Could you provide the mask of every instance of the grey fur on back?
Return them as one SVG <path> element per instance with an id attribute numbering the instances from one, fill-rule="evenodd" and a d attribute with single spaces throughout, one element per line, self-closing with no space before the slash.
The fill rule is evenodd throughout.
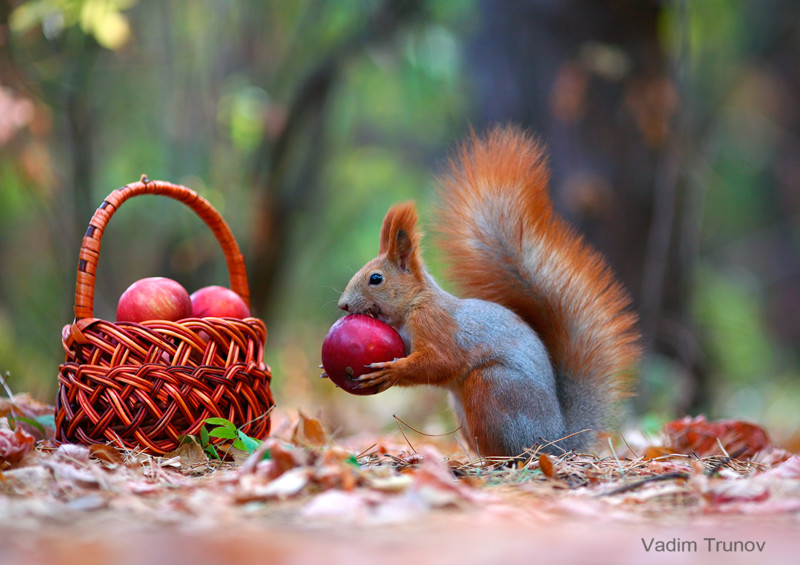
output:
<path id="1" fill-rule="evenodd" d="M 536 332 L 517 315 L 499 304 L 478 299 L 459 299 L 454 317 L 459 327 L 458 346 L 468 351 L 476 350 L 487 353 L 477 356 L 482 359 L 480 378 L 492 393 L 481 400 L 482 406 L 477 409 L 483 412 L 485 420 L 495 422 L 491 428 L 497 430 L 492 443 L 502 445 L 507 453 L 521 454 L 535 445 L 545 445 L 557 442 L 544 449 L 556 453 L 582 446 L 583 442 L 577 437 L 562 441 L 557 441 L 566 436 L 569 428 L 564 420 L 557 382 L 548 352 Z M 466 426 L 461 407 L 462 400 L 457 385 L 450 388 L 455 411 L 462 426 Z M 462 381 L 480 367 L 467 366 L 460 377 Z"/>

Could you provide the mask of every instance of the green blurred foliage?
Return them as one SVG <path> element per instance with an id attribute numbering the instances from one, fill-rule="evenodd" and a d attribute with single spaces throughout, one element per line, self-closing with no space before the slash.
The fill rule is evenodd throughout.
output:
<path id="1" fill-rule="evenodd" d="M 267 2 L 88 0 L 30 0 L 12 2 L 0 83 L 0 107 L 19 121 L 0 132 L 0 371 L 9 371 L 11 388 L 51 399 L 55 391 L 61 327 L 70 322 L 78 248 L 93 208 L 113 189 L 142 175 L 185 184 L 203 194 L 223 214 L 246 254 L 252 248 L 259 198 L 253 172 L 282 133 L 303 78 L 359 30 L 383 3 L 376 0 Z M 318 163 L 320 188 L 315 205 L 293 212 L 280 244 L 290 250 L 271 303 L 266 357 L 274 370 L 277 401 L 285 408 L 314 406 L 344 430 L 354 430 L 375 418 L 391 429 L 393 412 L 442 432 L 452 425 L 441 394 L 401 390 L 366 399 L 337 394 L 327 382 L 316 380 L 319 346 L 331 322 L 340 315 L 335 302 L 353 272 L 376 253 L 378 228 L 387 207 L 398 200 L 418 200 L 424 226 L 431 226 L 436 174 L 453 146 L 470 127 L 473 106 L 471 77 L 465 52 L 482 13 L 473 2 L 431 0 L 385 41 L 366 42 L 344 60 L 325 110 L 324 152 Z M 784 130 L 765 100 L 772 100 L 764 85 L 775 76 L 759 74 L 750 53 L 764 29 L 749 30 L 746 5 L 732 0 L 664 4 L 661 21 L 662 42 L 685 77 L 682 112 L 703 125 L 702 138 L 708 150 L 693 162 L 703 179 L 702 229 L 693 306 L 719 396 L 715 415 L 746 414 L 775 426 L 797 425 L 791 402 L 800 396 L 797 349 L 776 340 L 768 313 L 770 285 L 755 263 L 733 261 L 725 251 L 774 224 L 774 203 L 764 188 L 766 167 Z M 98 276 L 96 316 L 112 317 L 117 297 L 132 280 L 151 275 L 172 276 L 189 288 L 226 282 L 224 263 L 209 231 L 180 204 L 154 196 L 132 199 L 114 217 L 104 237 Z M 676 369 L 668 360 L 656 360 L 642 377 L 659 391 L 647 421 L 672 418 L 665 398 L 675 394 Z M 426 252 L 434 274 L 440 273 L 438 257 L 428 244 Z M 76 174 L 83 159 L 87 177 Z"/>
<path id="2" fill-rule="evenodd" d="M 30 390 L 46 400 L 55 392 L 61 327 L 70 322 L 78 248 L 93 209 L 79 209 L 78 192 L 83 189 L 96 207 L 111 190 L 142 175 L 186 184 L 206 197 L 222 213 L 245 252 L 251 247 L 255 207 L 259 200 L 253 185 L 254 163 L 266 157 L 258 151 L 273 144 L 283 128 L 298 84 L 328 52 L 357 32 L 382 2 L 199 2 L 145 3 L 53 0 L 20 2 L 10 17 L 11 62 L 19 75 L 15 85 L 0 79 L 0 86 L 16 99 L 34 102 L 36 116 L 17 130 L 0 159 L 3 268 L 14 276 L 3 276 L 0 309 L 0 370 L 8 371 L 13 389 Z M 318 348 L 329 324 L 338 316 L 337 295 L 358 265 L 376 253 L 378 227 L 387 207 L 397 200 L 417 198 L 424 212 L 433 187 L 431 157 L 455 140 L 466 103 L 459 34 L 474 13 L 464 2 L 434 2 L 422 20 L 399 30 L 389 41 L 368 45 L 348 59 L 326 109 L 328 120 L 324 158 L 320 158 L 321 200 L 307 212 L 292 214 L 291 229 L 279 243 L 291 249 L 276 292 L 266 355 L 276 376 L 274 386 L 282 405 L 299 406 L 312 396 L 331 397 L 332 386 L 317 380 Z M 227 282 L 223 260 L 209 231 L 180 204 L 164 198 L 147 196 L 130 200 L 114 216 L 104 234 L 96 287 L 95 316 L 113 318 L 117 298 L 127 285 L 142 276 L 172 276 L 190 289 Z M 90 18 L 101 3 L 116 26 L 122 20 L 131 33 L 113 40 Z M 85 110 L 87 146 L 77 146 L 69 122 L 76 98 Z M 91 162 L 91 186 L 76 186 L 72 165 L 82 151 Z"/>
<path id="3" fill-rule="evenodd" d="M 791 26 L 783 26 L 780 7 L 730 0 L 713 0 L 702 2 L 675 2 L 663 11 L 662 38 L 677 64 L 677 73 L 683 78 L 682 111 L 694 143 L 690 147 L 701 152 L 689 158 L 691 180 L 697 187 L 702 214 L 691 309 L 702 332 L 704 356 L 714 392 L 712 416 L 748 418 L 762 423 L 783 438 L 797 432 L 800 421 L 795 410 L 800 396 L 800 356 L 795 340 L 797 323 L 779 320 L 797 311 L 800 219 L 797 182 L 787 172 L 799 159 L 794 140 L 798 131 L 791 100 L 797 86 L 782 64 L 797 57 L 797 42 L 792 39 Z"/>

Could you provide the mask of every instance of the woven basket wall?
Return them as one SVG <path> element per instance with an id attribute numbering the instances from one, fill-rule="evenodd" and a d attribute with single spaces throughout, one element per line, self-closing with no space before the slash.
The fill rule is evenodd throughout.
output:
<path id="1" fill-rule="evenodd" d="M 226 417 L 250 437 L 265 438 L 270 430 L 270 411 L 274 404 L 270 388 L 272 372 L 262 359 L 267 333 L 264 323 L 256 318 L 190 318 L 178 321 L 152 320 L 141 323 L 111 322 L 93 317 L 95 277 L 102 235 L 110 218 L 126 199 L 143 194 L 158 194 L 181 201 L 194 211 L 214 233 L 224 252 L 232 289 L 249 304 L 249 291 L 244 260 L 227 224 L 211 205 L 191 189 L 161 181 L 150 181 L 143 177 L 142 181 L 127 185 L 111 193 L 96 212 L 83 239 L 79 260 L 75 299 L 75 321 L 63 329 L 62 342 L 67 357 L 59 369 L 59 384 L 56 402 L 56 439 L 61 442 L 108 443 L 127 449 L 139 449 L 158 455 L 175 450 L 185 435 L 198 435 L 205 419 L 211 417 Z"/>

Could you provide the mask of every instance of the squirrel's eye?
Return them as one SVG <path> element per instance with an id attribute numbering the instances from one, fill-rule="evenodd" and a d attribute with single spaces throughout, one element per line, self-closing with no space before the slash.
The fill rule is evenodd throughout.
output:
<path id="1" fill-rule="evenodd" d="M 383 281 L 383 276 L 378 273 L 374 273 L 370 276 L 369 280 L 369 284 L 372 285 L 377 285 L 382 283 Z"/>

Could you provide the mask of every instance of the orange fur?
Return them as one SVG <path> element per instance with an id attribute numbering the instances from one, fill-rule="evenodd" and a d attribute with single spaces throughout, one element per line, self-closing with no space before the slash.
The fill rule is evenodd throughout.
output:
<path id="1" fill-rule="evenodd" d="M 380 237 L 379 252 L 386 255 L 404 269 L 416 272 L 420 261 L 419 246 L 422 235 L 417 226 L 418 217 L 416 207 L 412 201 L 392 206 L 387 213 L 384 219 Z"/>
<path id="2" fill-rule="evenodd" d="M 416 348 L 407 358 L 396 360 L 397 369 L 402 370 L 402 379 L 396 383 L 402 386 L 419 385 L 441 385 L 448 384 L 460 370 L 464 360 L 469 353 L 461 349 L 456 342 L 458 327 L 449 312 L 441 305 L 432 300 L 422 299 L 409 317 L 407 324 L 409 335 Z"/>
<path id="3" fill-rule="evenodd" d="M 403 385 L 428 384 L 441 384 L 450 379 L 464 353 L 455 345 L 455 337 L 458 329 L 452 317 L 420 281 L 424 274 L 424 266 L 419 247 L 422 235 L 417 225 L 418 216 L 414 202 L 407 202 L 392 206 L 385 216 L 381 231 L 379 262 L 385 271 L 394 268 L 407 272 L 413 279 L 394 286 L 395 294 L 401 301 L 413 302 L 407 309 L 405 326 L 413 343 L 421 345 L 408 356 L 394 363 L 394 369 L 399 378 L 396 384 Z"/>
<path id="4" fill-rule="evenodd" d="M 495 128 L 483 139 L 474 136 L 462 147 L 446 175 L 441 178 L 443 206 L 438 227 L 443 236 L 442 247 L 452 262 L 452 273 L 467 295 L 499 303 L 516 312 L 536 330 L 550 352 L 557 372 L 572 381 L 587 381 L 606 402 L 612 402 L 628 392 L 631 371 L 639 356 L 636 316 L 629 310 L 630 299 L 599 253 L 594 250 L 561 218 L 555 214 L 547 193 L 549 177 L 543 149 L 538 142 L 515 128 Z"/>
<path id="5" fill-rule="evenodd" d="M 373 372 L 364 377 L 365 381 L 378 382 L 385 378 L 393 385 L 406 386 L 420 384 L 442 385 L 449 381 L 467 354 L 456 345 L 457 326 L 452 316 L 440 301 L 441 297 L 426 284 L 425 277 L 426 273 L 419 245 L 423 235 L 417 226 L 417 212 L 413 201 L 392 206 L 385 216 L 380 233 L 379 255 L 364 266 L 353 278 L 340 299 L 340 307 L 346 310 L 371 312 L 388 323 L 404 327 L 414 347 L 408 356 L 384 365 L 391 366 L 391 376 L 386 378 L 386 370 Z M 373 288 L 366 282 L 373 272 L 380 272 L 387 281 Z"/>

